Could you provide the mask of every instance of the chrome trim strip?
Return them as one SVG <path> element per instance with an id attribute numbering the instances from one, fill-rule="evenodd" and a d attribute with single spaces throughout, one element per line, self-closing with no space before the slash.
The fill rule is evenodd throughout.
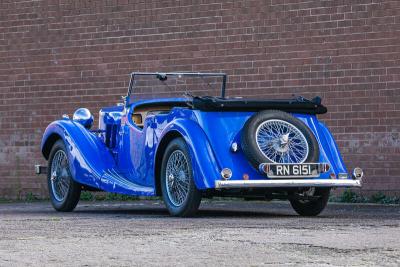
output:
<path id="1" fill-rule="evenodd" d="M 284 179 L 286 180 L 280 179 L 282 180 L 227 180 L 229 181 L 221 180 L 215 180 L 215 188 L 245 188 L 262 187 L 266 188 L 281 187 L 362 187 L 362 180 L 352 180 L 348 179 L 344 180 L 332 179 Z"/>

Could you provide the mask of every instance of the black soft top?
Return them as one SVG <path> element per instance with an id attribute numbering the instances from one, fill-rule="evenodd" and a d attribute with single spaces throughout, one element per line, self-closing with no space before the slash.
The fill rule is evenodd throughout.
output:
<path id="1" fill-rule="evenodd" d="M 282 99 L 264 100 L 256 99 L 234 98 L 228 98 L 212 97 L 208 96 L 204 97 L 199 97 L 195 96 L 186 103 L 194 109 L 205 111 L 258 111 L 272 109 L 295 113 L 314 114 L 323 114 L 327 112 L 327 108 L 321 104 L 321 97 L 316 97 L 311 100 L 302 97 L 298 97 L 291 99 Z"/>

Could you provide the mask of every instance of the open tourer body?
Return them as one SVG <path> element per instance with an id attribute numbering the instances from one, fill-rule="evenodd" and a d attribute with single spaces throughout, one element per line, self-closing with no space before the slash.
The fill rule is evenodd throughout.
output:
<path id="1" fill-rule="evenodd" d="M 81 190 L 96 190 L 138 196 L 162 196 L 171 215 L 190 216 L 197 211 L 202 197 L 222 196 L 273 199 L 288 199 L 300 215 L 318 215 L 326 205 L 331 187 L 361 187 L 362 169 L 356 168 L 352 174 L 347 171 L 334 139 L 326 126 L 316 118 L 327 111 L 318 97 L 308 100 L 301 97 L 284 100 L 261 100 L 225 97 L 226 74 L 215 73 L 132 73 L 128 93 L 121 105 L 101 109 L 98 116 L 99 128 L 92 130 L 93 117 L 87 109 L 79 108 L 71 119 L 67 116 L 50 124 L 44 132 L 41 148 L 44 157 L 48 162 L 48 166 L 36 166 L 37 173 L 47 173 L 50 198 L 55 209 L 61 211 L 72 211 L 78 202 Z M 218 77 L 222 78 L 221 97 L 204 97 L 187 94 L 181 98 L 168 98 L 134 101 L 135 78 L 145 76 L 165 82 L 171 77 Z"/>

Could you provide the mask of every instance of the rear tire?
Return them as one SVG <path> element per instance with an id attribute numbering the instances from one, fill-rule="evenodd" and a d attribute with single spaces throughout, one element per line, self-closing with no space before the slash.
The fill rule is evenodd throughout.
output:
<path id="1" fill-rule="evenodd" d="M 48 171 L 47 175 L 48 185 L 49 194 L 51 203 L 55 210 L 63 212 L 68 212 L 72 211 L 76 207 L 78 202 L 80 198 L 81 188 L 80 184 L 74 181 L 69 168 L 68 153 L 64 143 L 61 139 L 54 144 L 50 153 L 48 164 Z"/>
<path id="2" fill-rule="evenodd" d="M 315 190 L 312 196 L 316 196 L 320 197 L 316 200 L 305 200 L 291 199 L 290 202 L 293 208 L 299 215 L 304 216 L 316 216 L 320 214 L 325 208 L 327 204 L 329 198 L 330 192 L 330 188 L 315 188 Z"/>
<path id="3" fill-rule="evenodd" d="M 166 149 L 162 160 L 161 173 L 161 182 L 162 196 L 165 204 L 170 214 L 174 216 L 185 217 L 193 216 L 197 211 L 200 204 L 202 195 L 200 191 L 196 188 L 193 177 L 193 172 L 190 155 L 186 143 L 183 138 L 176 138 L 170 142 Z"/>

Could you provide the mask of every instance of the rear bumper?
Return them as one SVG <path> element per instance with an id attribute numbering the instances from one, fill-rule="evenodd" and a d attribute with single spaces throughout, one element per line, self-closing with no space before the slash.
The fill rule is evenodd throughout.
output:
<path id="1" fill-rule="evenodd" d="M 215 188 L 219 189 L 226 188 L 276 188 L 299 187 L 362 187 L 362 179 L 357 179 L 353 180 L 349 179 L 296 179 L 274 180 L 219 180 L 215 181 Z"/>

